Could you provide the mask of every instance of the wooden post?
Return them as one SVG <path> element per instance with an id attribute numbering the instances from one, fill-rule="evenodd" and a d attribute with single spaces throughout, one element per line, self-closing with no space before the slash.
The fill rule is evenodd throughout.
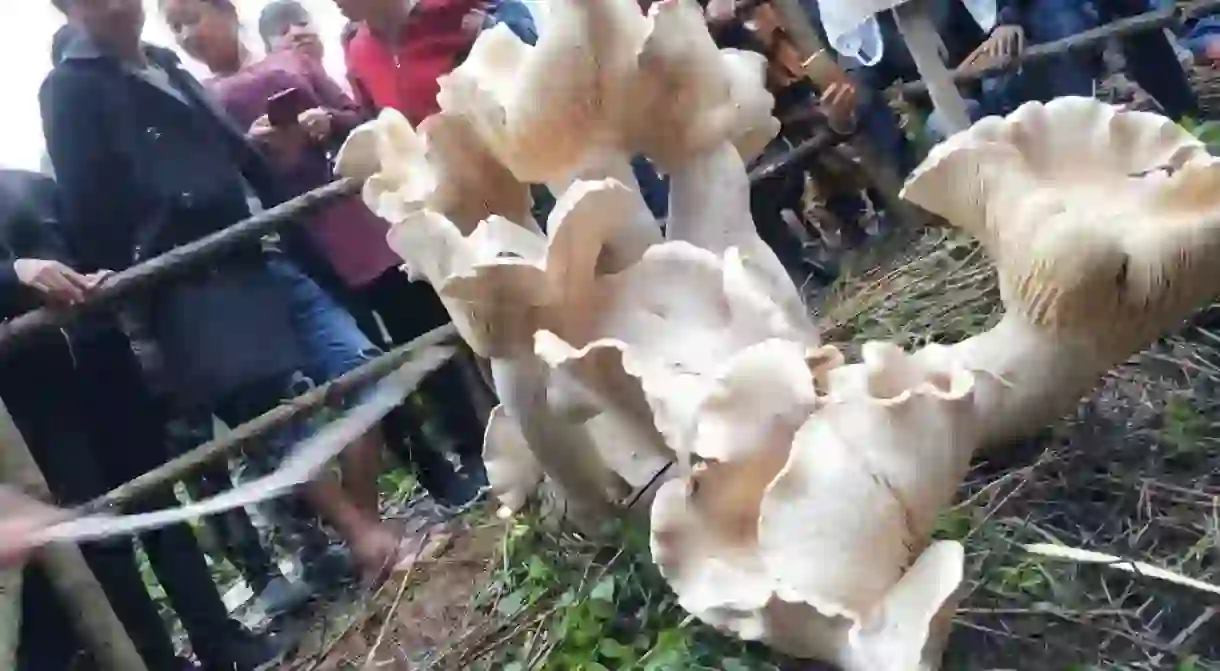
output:
<path id="1" fill-rule="evenodd" d="M 967 110 L 966 102 L 954 84 L 953 75 L 941 57 L 941 41 L 929 12 L 929 4 L 936 0 L 909 0 L 903 4 L 893 9 L 896 23 L 922 79 L 926 84 L 934 106 L 952 133 L 956 133 L 969 127 L 971 123 Z"/>
<path id="2" fill-rule="evenodd" d="M 50 581 L 73 621 L 74 626 L 91 650 L 97 663 L 107 671 L 148 671 L 125 629 L 113 611 L 102 588 L 92 573 L 78 547 L 65 545 L 44 548 L 35 555 L 35 560 L 42 562 Z M 50 497 L 46 481 L 7 409 L 0 399 L 0 478 L 30 496 L 44 500 Z M 0 663 L 9 663 L 0 669 L 12 669 L 18 641 L 20 616 L 0 621 L 0 646 Z M 5 575 L 2 611 L 20 613 L 20 569 L 13 590 L 14 577 Z"/>

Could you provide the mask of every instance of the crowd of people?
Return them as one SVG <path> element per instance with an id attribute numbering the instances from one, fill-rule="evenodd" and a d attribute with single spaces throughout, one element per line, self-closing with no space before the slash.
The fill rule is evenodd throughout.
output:
<path id="1" fill-rule="evenodd" d="M 460 64 L 480 31 L 503 23 L 527 43 L 538 39 L 531 12 L 520 0 L 334 0 L 350 21 L 342 36 L 351 95 L 321 67 L 325 48 L 308 10 L 296 0 L 271 0 L 255 26 L 267 55 L 257 56 L 242 40 L 243 27 L 232 0 L 159 0 L 158 9 L 182 49 L 211 72 L 202 82 L 188 74 L 173 51 L 142 42 L 145 13 L 143 0 L 50 0 L 68 19 L 53 41 L 51 72 L 39 92 L 44 132 L 55 178 L 19 170 L 0 173 L 0 318 L 8 319 L 44 305 L 71 305 L 85 300 L 114 273 L 193 241 L 333 180 L 333 157 L 351 129 L 383 108 L 398 109 L 415 125 L 437 111 L 438 78 Z M 409 281 L 386 243 L 387 226 L 354 197 L 330 203 L 298 226 L 229 253 L 126 304 L 117 314 L 96 315 L 35 340 L 0 362 L 0 395 L 50 483 L 54 504 L 70 508 L 141 474 L 212 437 L 215 417 L 234 427 L 449 320 L 431 287 Z M 430 376 L 420 391 L 424 402 L 405 404 L 342 452 L 341 471 L 310 483 L 268 513 L 303 569 L 298 579 L 284 576 L 248 514 L 242 509 L 208 520 L 215 536 L 273 618 L 352 580 L 376 581 L 410 550 L 380 516 L 377 483 L 383 452 L 411 465 L 434 500 L 454 510 L 478 500 L 487 481 L 480 456 L 483 423 L 471 400 L 468 352 Z M 276 665 L 282 646 L 237 624 L 223 604 L 194 531 L 182 524 L 145 534 L 139 539 L 190 641 L 195 660 L 181 659 L 141 578 L 130 540 L 95 543 L 81 549 L 150 670 L 203 669 L 248 671 Z M 885 86 L 919 77 L 891 19 L 882 16 L 883 57 L 873 66 L 842 60 L 852 83 L 820 91 L 801 76 L 772 82 L 778 111 L 806 106 L 819 110 L 837 132 L 856 133 L 904 174 L 915 165 L 915 152 L 884 97 Z M 1000 0 L 999 25 L 985 34 L 955 0 L 941 0 L 935 18 L 952 65 L 983 66 L 1017 54 L 1025 45 L 1055 40 L 1104 22 L 1147 10 L 1155 0 Z M 1096 55 L 1072 52 L 980 83 L 970 94 L 972 115 L 1006 113 L 1025 100 L 1091 94 L 1102 68 Z M 71 668 L 82 647 L 64 643 L 69 620 L 37 563 L 27 566 L 19 669 L 52 671 Z M 1168 36 L 1155 32 L 1121 38 L 1128 72 L 1173 117 L 1198 115 L 1198 104 Z M 737 16 L 733 0 L 700 0 L 718 44 L 773 53 Z M 802 263 L 779 215 L 774 191 L 759 189 L 752 205 L 761 233 L 791 267 Z M 59 517 L 58 510 L 28 503 L 5 506 L 22 514 L 0 524 L 0 562 L 20 556 L 23 532 Z M 266 474 L 313 428 L 303 424 L 273 435 L 243 458 L 245 471 Z M 666 181 L 640 156 L 632 163 L 649 207 L 660 220 L 666 209 Z M 187 482 L 193 496 L 211 496 L 231 486 L 236 474 L 221 464 Z M 1212 23 L 1193 24 L 1185 42 L 1200 60 L 1220 58 Z M 855 222 L 866 209 L 859 192 L 838 195 L 830 207 Z M 436 418 L 453 445 L 454 461 L 424 430 L 426 416 Z M 134 504 L 137 511 L 173 506 L 175 493 L 167 488 Z M 765 155 L 772 156 L 792 144 L 781 135 Z M 818 26 L 816 0 L 800 0 Z"/>

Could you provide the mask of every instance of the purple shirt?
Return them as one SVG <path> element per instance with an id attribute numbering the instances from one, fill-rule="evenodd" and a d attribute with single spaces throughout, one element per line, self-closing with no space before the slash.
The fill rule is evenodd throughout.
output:
<path id="1" fill-rule="evenodd" d="M 318 107 L 331 112 L 333 147 L 337 147 L 350 131 L 363 120 L 360 109 L 325 72 L 320 64 L 291 51 L 275 52 L 235 74 L 210 79 L 204 83 L 240 128 L 247 129 L 267 111 L 269 97 L 295 87 L 311 107 Z M 308 224 L 308 232 L 342 279 L 351 287 L 365 286 L 388 270 L 403 263 L 386 242 L 388 223 L 374 215 L 356 196 L 335 202 L 316 213 Z M 332 181 L 328 146 L 310 141 L 302 132 L 267 154 L 289 195 L 299 195 Z"/>

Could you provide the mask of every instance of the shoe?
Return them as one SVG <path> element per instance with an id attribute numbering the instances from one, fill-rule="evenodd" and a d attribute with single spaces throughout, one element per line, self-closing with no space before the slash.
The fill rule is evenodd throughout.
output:
<path id="1" fill-rule="evenodd" d="M 445 481 L 439 492 L 430 492 L 438 505 L 449 508 L 464 509 L 481 500 L 485 494 L 485 488 L 477 484 L 470 478 L 460 475 L 455 475 Z"/>
<path id="2" fill-rule="evenodd" d="M 275 620 L 299 610 L 310 602 L 313 596 L 313 590 L 310 585 L 302 581 L 294 581 L 284 576 L 276 576 L 258 594 L 253 605 L 253 609 L 261 613 L 264 618 L 271 620 Z"/>
<path id="3" fill-rule="evenodd" d="M 224 648 L 224 658 L 233 671 L 266 671 L 276 668 L 283 660 L 287 651 L 277 644 L 277 639 L 269 635 L 257 636 L 243 629 L 240 634 L 227 641 Z"/>
<path id="4" fill-rule="evenodd" d="M 313 596 L 327 594 L 354 585 L 359 579 L 355 568 L 355 564 L 349 550 L 341 546 L 333 545 L 318 555 L 308 558 L 302 558 L 302 581 L 308 585 Z"/>

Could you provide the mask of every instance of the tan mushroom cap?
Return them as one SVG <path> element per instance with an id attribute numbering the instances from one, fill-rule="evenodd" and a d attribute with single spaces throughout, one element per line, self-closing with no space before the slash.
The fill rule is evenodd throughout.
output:
<path id="1" fill-rule="evenodd" d="M 532 201 L 527 186 L 518 181 L 489 151 L 468 120 L 442 111 L 426 119 L 416 131 L 398 110 L 386 108 L 376 119 L 361 125 L 348 138 L 336 159 L 336 170 L 339 175 L 367 180 L 363 192 L 364 202 L 377 214 L 392 224 L 401 223 L 408 215 L 422 208 L 430 209 L 448 218 L 465 234 L 470 234 L 478 223 L 493 215 L 502 216 L 532 231 L 540 232 L 530 213 Z"/>
<path id="2" fill-rule="evenodd" d="M 760 555 L 780 584 L 781 599 L 809 604 L 822 613 L 862 621 L 902 575 L 924 547 L 941 510 L 949 504 L 966 471 L 980 435 L 971 407 L 976 375 L 966 370 L 921 370 L 920 362 L 893 345 L 874 342 L 865 344 L 862 363 L 830 370 L 830 399 L 797 432 L 789 461 L 771 484 L 761 504 L 759 522 Z"/>
<path id="3" fill-rule="evenodd" d="M 667 171 L 677 169 L 688 157 L 728 141 L 736 144 L 751 159 L 779 129 L 770 112 L 774 100 L 764 87 L 764 59 L 751 54 L 717 51 L 697 6 L 687 0 L 667 0 L 654 4 L 648 17 L 642 15 L 635 0 L 604 0 L 594 3 L 571 0 L 547 0 L 548 26 L 534 47 L 524 43 L 503 25 L 481 33 L 466 61 L 442 80 L 438 103 L 448 112 L 468 118 L 495 155 L 523 182 L 560 184 L 611 153 L 647 155 Z"/>
<path id="4" fill-rule="evenodd" d="M 1212 293 L 1220 280 L 1220 265 L 1210 261 L 1220 249 L 1220 162 L 1191 134 L 1160 115 L 1122 110 L 1090 98 L 1060 98 L 1047 104 L 1027 103 L 1006 118 L 987 118 L 937 146 L 908 182 L 902 196 L 978 237 L 997 264 L 1005 306 L 1041 329 L 1074 338 L 1084 338 L 1118 362 L 1173 325 Z"/>

